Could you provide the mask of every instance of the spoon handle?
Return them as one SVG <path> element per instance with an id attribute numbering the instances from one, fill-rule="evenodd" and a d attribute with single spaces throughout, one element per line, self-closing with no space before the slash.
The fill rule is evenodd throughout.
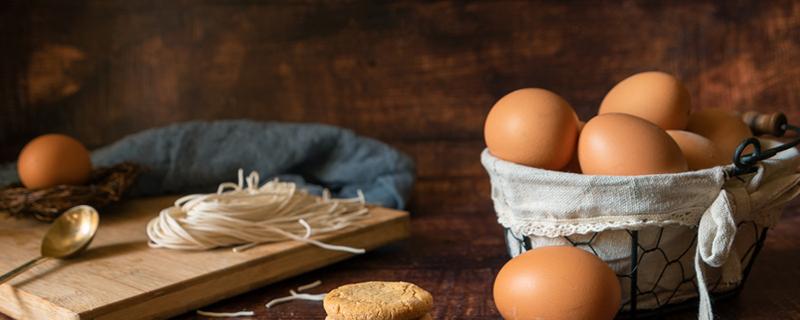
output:
<path id="1" fill-rule="evenodd" d="M 40 256 L 40 257 L 33 259 L 18 267 L 0 276 L 0 285 L 15 277 L 25 271 L 29 269 L 47 258 Z"/>

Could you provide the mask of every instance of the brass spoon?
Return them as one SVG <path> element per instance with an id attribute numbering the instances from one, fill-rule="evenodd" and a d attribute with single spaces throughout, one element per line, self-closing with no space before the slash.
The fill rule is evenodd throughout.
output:
<path id="1" fill-rule="evenodd" d="M 65 259 L 79 254 L 85 250 L 93 239 L 99 224 L 99 217 L 98 213 L 93 207 L 82 205 L 70 209 L 65 212 L 54 221 L 42 240 L 40 256 L 8 272 L 0 277 L 0 284 L 4 283 L 48 258 Z"/>

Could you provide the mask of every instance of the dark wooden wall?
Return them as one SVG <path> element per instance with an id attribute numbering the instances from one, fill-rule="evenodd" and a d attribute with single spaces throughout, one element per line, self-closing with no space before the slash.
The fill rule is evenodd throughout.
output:
<path id="1" fill-rule="evenodd" d="M 795 1 L 693 1 L 600 3 L 595 1 L 572 2 L 479 1 L 475 2 L 315 1 L 97 1 L 5 1 L 0 6 L 0 161 L 12 160 L 27 140 L 46 132 L 63 132 L 76 136 L 92 149 L 142 129 L 193 119 L 251 118 L 260 120 L 311 121 L 343 126 L 390 143 L 417 158 L 420 179 L 415 192 L 417 204 L 454 207 L 438 199 L 459 195 L 465 210 L 489 210 L 488 181 L 479 161 L 484 117 L 494 101 L 512 89 L 529 86 L 550 88 L 568 99 L 584 119 L 593 115 L 605 92 L 619 80 L 638 71 L 658 69 L 674 73 L 686 81 L 697 108 L 722 107 L 735 109 L 784 110 L 792 120 L 800 121 L 800 4 Z"/>
<path id="2" fill-rule="evenodd" d="M 550 88 L 566 98 L 584 119 L 592 116 L 606 91 L 622 78 L 642 70 L 658 69 L 671 72 L 685 80 L 697 108 L 712 107 L 786 111 L 791 119 L 800 122 L 800 4 L 795 1 L 693 1 L 600 3 L 595 1 L 573 2 L 478 1 L 474 2 L 316 1 L 100 1 L 16 1 L 0 3 L 0 160 L 13 160 L 26 140 L 49 131 L 72 134 L 91 147 L 98 147 L 138 130 L 191 119 L 251 118 L 260 120 L 309 121 L 339 125 L 385 141 L 416 157 L 420 179 L 416 194 L 472 194 L 486 210 L 488 193 L 474 194 L 476 183 L 486 189 L 487 178 L 479 163 L 484 116 L 495 100 L 510 90 L 527 86 Z"/>
<path id="3" fill-rule="evenodd" d="M 98 147 L 138 130 L 191 119 L 249 118 L 263 120 L 323 122 L 350 128 L 361 134 L 381 139 L 413 155 L 418 160 L 420 177 L 486 177 L 477 161 L 482 144 L 482 121 L 494 101 L 508 91 L 525 86 L 545 87 L 558 92 L 571 102 L 584 119 L 593 115 L 605 92 L 618 80 L 638 71 L 660 68 L 684 79 L 698 108 L 711 107 L 786 111 L 794 121 L 800 121 L 800 5 L 795 1 L 758 1 L 576 2 L 479 1 L 475 2 L 321 1 L 103 1 L 6 1 L 0 4 L 0 160 L 12 160 L 27 139 L 46 132 L 63 132 L 74 135 L 91 147 Z"/>
<path id="4" fill-rule="evenodd" d="M 491 300 L 491 280 L 506 259 L 500 227 L 494 221 L 488 179 L 479 162 L 484 117 L 494 101 L 512 89 L 529 86 L 549 88 L 569 100 L 584 120 L 593 115 L 605 92 L 619 80 L 638 71 L 658 69 L 679 75 L 690 89 L 696 108 L 719 107 L 742 110 L 785 111 L 794 123 L 800 122 L 800 2 L 794 1 L 544 1 L 273 1 L 176 0 L 18 1 L 0 1 L 0 161 L 13 160 L 27 139 L 50 131 L 72 134 L 94 149 L 138 130 L 193 119 L 251 118 L 260 120 L 313 121 L 348 127 L 363 135 L 378 138 L 412 155 L 417 160 L 419 177 L 411 203 L 413 237 L 404 243 L 311 274 L 300 280 L 290 280 L 223 302 L 209 310 L 258 310 L 261 318 L 321 319 L 322 308 L 299 304 L 265 312 L 263 302 L 284 294 L 291 286 L 324 278 L 328 286 L 377 278 L 413 281 L 432 291 L 437 299 L 434 315 L 441 319 L 498 319 Z M 777 228 L 763 253 L 764 267 L 757 267 L 746 302 L 716 307 L 727 318 L 765 318 L 772 314 L 797 315 L 796 276 L 788 267 L 798 260 L 794 231 Z M 795 208 L 789 220 L 798 220 Z M 683 318 L 695 318 L 692 309 Z"/>

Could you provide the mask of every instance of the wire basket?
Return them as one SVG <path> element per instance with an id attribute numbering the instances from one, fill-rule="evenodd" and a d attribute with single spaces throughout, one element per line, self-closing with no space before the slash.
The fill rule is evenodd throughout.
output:
<path id="1" fill-rule="evenodd" d="M 692 237 L 685 249 L 679 253 L 671 255 L 663 250 L 659 245 L 664 234 L 665 228 L 654 228 L 655 238 L 647 243 L 639 240 L 640 231 L 632 230 L 624 230 L 630 240 L 630 263 L 628 269 L 616 274 L 627 294 L 617 315 L 617 319 L 629 319 L 662 317 L 672 312 L 696 308 L 698 303 L 697 294 L 685 295 L 682 300 L 678 292 L 696 292 L 697 286 L 690 260 L 694 253 L 696 237 Z M 760 228 L 754 221 L 740 222 L 737 243 L 745 246 L 744 253 L 740 256 L 741 262 L 744 267 L 741 282 L 733 286 L 722 286 L 722 276 L 718 275 L 709 281 L 712 300 L 719 301 L 736 296 L 742 289 L 744 283 L 749 274 L 756 257 L 761 249 L 767 234 L 767 228 Z M 638 283 L 640 266 L 649 259 L 657 259 L 662 261 L 664 265 L 656 275 L 657 279 L 645 288 Z M 518 237 L 505 228 L 509 253 L 512 257 L 533 248 L 529 237 Z M 600 233 L 592 233 L 587 235 L 562 237 L 563 243 L 582 248 L 597 255 L 593 243 Z M 680 283 L 672 289 L 658 290 L 661 280 L 670 268 L 676 268 L 680 274 Z M 639 302 L 644 299 L 655 302 L 645 308 L 641 308 Z"/>
<path id="2" fill-rule="evenodd" d="M 537 247 L 553 245 L 569 245 L 581 248 L 598 256 L 609 254 L 597 251 L 608 247 L 608 242 L 613 240 L 619 250 L 626 250 L 626 261 L 619 263 L 615 270 L 623 289 L 622 305 L 617 315 L 617 319 L 629 319 L 661 317 L 676 311 L 697 308 L 699 302 L 698 287 L 693 266 L 698 232 L 697 228 L 676 225 L 667 227 L 648 227 L 637 230 L 613 230 L 571 235 L 554 238 L 520 236 L 505 227 L 505 238 L 508 251 L 512 257 Z M 766 238 L 769 229 L 749 220 L 738 222 L 736 235 L 732 250 L 736 259 L 740 259 L 742 269 L 736 271 L 741 277 L 733 281 L 725 281 L 721 270 L 713 269 L 708 272 L 706 282 L 712 301 L 716 302 L 736 296 L 741 291 Z M 754 172 L 759 161 L 773 157 L 778 153 L 800 144 L 800 138 L 763 150 L 760 141 L 754 137 L 742 142 L 733 157 L 733 166 L 727 175 L 734 177 Z M 800 132 L 797 127 L 788 124 L 784 115 L 780 113 L 765 115 L 750 112 L 742 116 L 756 135 L 767 134 L 780 138 L 788 131 Z M 748 147 L 754 149 L 751 154 L 743 154 Z M 620 243 L 628 243 L 627 248 L 621 248 Z M 665 242 L 672 242 L 672 246 L 664 246 Z M 674 246 L 675 242 L 683 245 Z"/>

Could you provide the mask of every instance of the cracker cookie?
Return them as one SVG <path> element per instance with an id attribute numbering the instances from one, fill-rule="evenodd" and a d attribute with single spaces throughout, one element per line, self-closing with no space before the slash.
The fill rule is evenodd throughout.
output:
<path id="1" fill-rule="evenodd" d="M 431 320 L 433 319 L 430 314 L 427 314 L 415 320 Z M 338 320 L 340 319 L 333 318 L 329 316 L 326 316 L 325 320 Z"/>
<path id="2" fill-rule="evenodd" d="M 413 320 L 423 317 L 431 310 L 433 301 L 431 294 L 416 285 L 405 282 L 388 282 L 373 281 L 346 285 L 337 288 L 325 295 L 323 304 L 329 318 L 340 320 Z"/>

